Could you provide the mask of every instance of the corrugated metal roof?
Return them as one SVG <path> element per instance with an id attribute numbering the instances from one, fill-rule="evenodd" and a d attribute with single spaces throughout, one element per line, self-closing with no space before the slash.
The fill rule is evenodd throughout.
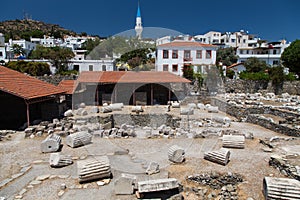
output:
<path id="1" fill-rule="evenodd" d="M 44 97 L 56 94 L 60 94 L 65 92 L 66 91 L 56 86 L 37 79 L 28 75 L 23 74 L 19 72 L 9 69 L 3 66 L 0 66 L 0 90 L 22 98 L 28 100 L 41 97 Z"/>

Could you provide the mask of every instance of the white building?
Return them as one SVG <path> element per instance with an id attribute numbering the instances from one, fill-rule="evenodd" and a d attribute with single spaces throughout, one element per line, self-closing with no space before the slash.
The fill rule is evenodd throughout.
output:
<path id="1" fill-rule="evenodd" d="M 41 45 L 45 47 L 52 47 L 59 46 L 63 44 L 63 40 L 59 38 L 59 39 L 52 37 L 51 37 L 44 35 L 44 37 L 42 38 L 30 38 L 32 43 L 34 43 L 38 45 Z"/>
<path id="2" fill-rule="evenodd" d="M 243 30 L 239 30 L 241 31 L 230 33 L 232 32 L 227 32 L 223 33 L 215 31 L 208 31 L 210 32 L 203 34 L 205 35 L 197 35 L 194 37 L 197 41 L 208 44 L 212 44 L 225 47 L 248 47 L 255 46 L 259 38 L 258 38 L 251 34 L 248 34 L 248 32 Z"/>
<path id="3" fill-rule="evenodd" d="M 156 69 L 156 71 L 168 71 L 178 75 L 182 76 L 183 74 L 182 70 L 184 66 L 190 65 L 194 66 L 194 71 L 197 72 L 206 73 L 208 68 L 216 64 L 216 51 L 217 47 L 213 45 L 200 43 L 193 41 L 175 40 L 175 41 L 157 46 Z"/>
<path id="4" fill-rule="evenodd" d="M 83 71 L 115 71 L 115 67 L 114 60 L 110 59 L 102 59 L 100 60 L 70 60 L 69 65 L 69 69 L 77 70 L 80 74 Z"/>
<path id="5" fill-rule="evenodd" d="M 1 32 L 0 34 L 0 61 L 5 60 L 6 58 L 6 53 L 5 40 L 4 36 Z"/>
<path id="6" fill-rule="evenodd" d="M 246 61 L 247 59 L 251 57 L 255 57 L 259 59 L 260 60 L 265 62 L 271 66 L 280 64 L 281 54 L 283 53 L 284 49 L 288 47 L 291 44 L 287 44 L 285 40 L 278 42 L 263 43 L 259 44 L 257 43 L 255 47 L 241 47 L 237 48 L 238 63 L 242 63 Z"/>
<path id="7" fill-rule="evenodd" d="M 8 57 L 13 58 L 18 55 L 14 55 L 13 52 L 13 45 L 18 45 L 23 48 L 24 52 L 25 50 L 25 55 L 21 55 L 27 57 L 30 52 L 36 48 L 36 44 L 33 43 L 25 40 L 25 39 L 18 40 L 14 40 L 10 39 L 8 43 L 6 45 L 6 53 Z"/>
<path id="8" fill-rule="evenodd" d="M 65 38 L 64 36 L 64 41 L 61 45 L 62 47 L 66 47 L 71 49 L 74 50 L 80 48 L 82 48 L 82 45 L 89 39 L 95 39 L 94 37 L 84 36 L 66 36 Z"/>

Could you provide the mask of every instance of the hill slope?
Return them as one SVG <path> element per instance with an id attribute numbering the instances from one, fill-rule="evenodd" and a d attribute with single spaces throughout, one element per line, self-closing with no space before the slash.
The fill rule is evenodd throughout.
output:
<path id="1" fill-rule="evenodd" d="M 49 24 L 44 22 L 32 20 L 9 20 L 1 22 L 0 23 L 0 33 L 4 33 L 6 41 L 10 38 L 15 39 L 23 39 L 30 40 L 30 36 L 33 37 L 43 37 L 43 35 L 47 35 L 57 37 L 55 38 L 60 38 L 67 34 L 68 35 L 78 35 L 78 34 L 74 32 L 61 27 L 59 25 L 55 24 Z"/>

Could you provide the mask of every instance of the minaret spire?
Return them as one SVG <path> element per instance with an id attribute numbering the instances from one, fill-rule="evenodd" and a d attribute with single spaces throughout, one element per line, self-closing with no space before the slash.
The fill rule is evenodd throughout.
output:
<path id="1" fill-rule="evenodd" d="M 143 32 L 142 21 L 140 7 L 140 2 L 138 1 L 137 15 L 136 18 L 136 25 L 135 27 L 136 35 L 140 40 L 142 37 L 142 30 Z"/>

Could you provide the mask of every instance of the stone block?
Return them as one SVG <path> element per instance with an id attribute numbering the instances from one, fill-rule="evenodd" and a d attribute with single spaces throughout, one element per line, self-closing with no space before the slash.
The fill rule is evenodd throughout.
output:
<path id="1" fill-rule="evenodd" d="M 150 162 L 150 164 L 148 166 L 146 170 L 146 174 L 150 175 L 155 174 L 160 172 L 159 168 L 159 164 L 156 162 Z"/>
<path id="2" fill-rule="evenodd" d="M 177 179 L 173 178 L 168 178 L 170 179 L 159 179 L 143 181 L 139 181 L 138 184 L 138 191 L 139 193 L 152 192 L 162 191 L 167 190 L 171 190 L 179 187 L 179 183 L 178 183 Z"/>
<path id="3" fill-rule="evenodd" d="M 127 174 L 121 174 L 121 177 L 116 180 L 114 184 L 114 186 L 115 194 L 120 195 L 130 195 L 134 193 L 134 186 L 136 182 L 137 177 L 135 175 Z"/>

